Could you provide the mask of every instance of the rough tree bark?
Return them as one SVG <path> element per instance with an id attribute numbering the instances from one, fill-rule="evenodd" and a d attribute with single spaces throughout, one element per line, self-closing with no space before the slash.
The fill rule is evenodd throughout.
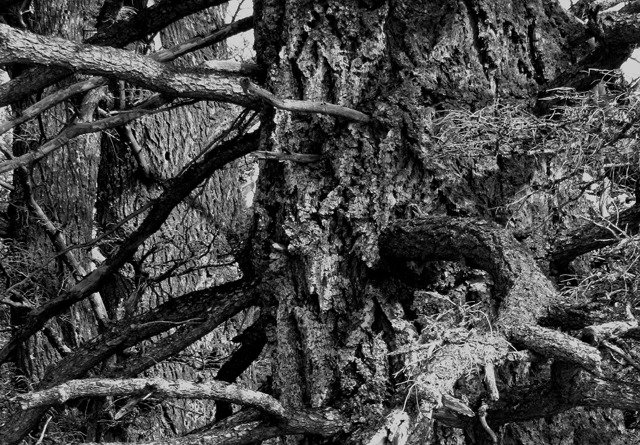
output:
<path id="1" fill-rule="evenodd" d="M 552 381 L 567 384 L 583 367 L 597 373 L 601 362 L 600 351 L 567 335 L 535 326 L 557 296 L 553 285 L 537 268 L 532 257 L 505 253 L 510 266 L 498 265 L 496 242 L 504 235 L 489 235 L 471 221 L 437 220 L 420 236 L 409 237 L 403 245 L 395 232 L 378 245 L 382 230 L 395 220 L 417 215 L 482 216 L 503 221 L 512 216 L 524 232 L 543 222 L 552 211 L 550 201 L 519 220 L 520 215 L 498 216 L 488 208 L 492 203 L 505 203 L 516 191 L 500 183 L 495 171 L 508 166 L 488 160 L 471 165 L 455 159 L 438 163 L 431 161 L 431 111 L 459 107 L 476 109 L 496 98 L 527 99 L 542 85 L 570 77 L 576 60 L 588 55 L 571 39 L 588 39 L 584 29 L 554 2 L 487 2 L 480 0 L 457 2 L 310 2 L 263 0 L 256 3 L 256 45 L 260 63 L 268 67 L 267 87 L 278 97 L 332 102 L 360 110 L 373 116 L 372 124 L 357 124 L 321 117 L 307 117 L 276 111 L 263 117 L 263 131 L 269 131 L 264 150 L 322 155 L 323 162 L 308 165 L 292 164 L 264 166 L 257 198 L 264 226 L 274 226 L 273 240 L 284 247 L 292 292 L 277 297 L 274 389 L 284 406 L 343 406 L 357 430 L 340 439 L 342 443 L 395 443 L 393 428 L 383 427 L 384 418 L 406 433 L 400 443 L 420 443 L 433 433 L 439 443 L 448 443 L 440 430 L 429 431 L 433 417 L 459 426 L 464 416 L 441 407 L 442 394 L 468 396 L 455 388 L 460 373 L 452 371 L 462 362 L 477 370 L 483 360 L 509 368 L 507 340 L 557 360 L 568 371 Z M 465 344 L 476 352 L 470 354 L 443 339 L 428 341 L 412 322 L 425 294 L 396 284 L 397 280 L 426 286 L 410 276 L 411 264 L 401 268 L 399 258 L 421 262 L 465 259 L 470 267 L 484 268 L 493 276 L 494 300 L 484 306 L 489 322 L 475 326 Z M 425 390 L 412 402 L 410 384 L 399 384 L 403 377 L 410 379 L 411 345 L 422 342 L 445 351 L 414 384 Z M 628 54 L 628 47 L 597 54 L 613 65 Z M 467 440 L 492 441 L 479 425 L 466 429 Z M 409 417 L 397 422 L 395 410 L 416 404 Z M 387 259 L 397 267 L 384 268 L 381 248 L 394 254 Z M 475 411 L 486 394 L 480 390 L 469 404 Z M 562 395 L 557 414 L 574 402 Z M 502 268 L 517 275 L 510 279 L 494 272 Z M 489 409 L 488 424 L 499 416 Z M 543 392 L 532 400 L 544 405 Z M 491 336 L 491 329 L 498 329 L 504 337 Z M 389 355 L 395 351 L 405 351 L 406 355 Z M 442 381 L 433 369 L 442 369 Z M 412 258 L 411 249 L 422 251 Z M 580 81 L 589 84 L 592 76 Z"/>
<path id="2" fill-rule="evenodd" d="M 592 410 L 576 423 L 585 430 L 595 417 L 605 439 L 625 428 L 619 411 L 608 413 L 595 408 L 638 410 L 638 384 L 617 378 L 619 367 L 640 367 L 615 341 L 637 337 L 637 322 L 618 319 L 614 324 L 580 314 L 570 324 L 581 333 L 574 336 L 559 318 L 572 311 L 561 304 L 555 286 L 534 259 L 510 232 L 529 233 L 554 214 L 551 201 L 535 202 L 500 213 L 494 208 L 510 201 L 532 174 L 548 174 L 535 156 L 464 160 L 465 153 L 436 158 L 432 117 L 453 107 L 475 110 L 498 99 L 525 103 L 545 85 L 591 86 L 594 76 L 575 71 L 595 62 L 600 69 L 617 65 L 629 52 L 636 33 L 614 14 L 582 25 L 552 1 L 355 1 L 258 0 L 255 5 L 257 63 L 266 71 L 263 86 L 238 81 L 238 94 L 264 99 L 260 132 L 242 136 L 198 157 L 197 141 L 207 135 L 206 119 L 220 110 L 200 105 L 137 123 L 104 136 L 98 182 L 97 223 L 103 232 L 116 231 L 101 246 L 108 259 L 78 284 L 23 317 L 24 324 L 0 353 L 3 360 L 44 326 L 49 319 L 98 290 L 108 295 L 110 315 L 120 320 L 62 359 L 43 376 L 37 393 L 22 397 L 55 396 L 14 416 L 0 438 L 15 444 L 35 426 L 46 404 L 68 400 L 67 380 L 98 371 L 114 378 L 131 377 L 172 356 L 238 312 L 259 301 L 262 322 L 258 335 L 247 329 L 253 360 L 265 345 L 272 372 L 261 405 L 248 392 L 235 398 L 219 393 L 201 395 L 262 408 L 263 414 L 237 413 L 193 437 L 164 440 L 166 431 L 154 430 L 151 443 L 247 443 L 283 435 L 282 443 L 410 444 L 496 443 L 543 443 L 544 426 L 533 422 L 582 406 Z M 220 287 L 195 269 L 178 285 L 174 254 L 210 257 L 231 247 L 235 237 L 246 238 L 248 219 L 236 193 L 230 202 L 223 198 L 224 186 L 240 185 L 224 171 L 210 178 L 210 174 L 258 145 L 263 152 L 249 244 L 250 259 L 237 257 L 242 267 L 228 272 L 238 281 Z M 43 55 L 29 59 L 26 50 L 0 42 L 0 55 L 8 60 L 49 62 L 135 82 L 165 92 L 220 99 L 193 88 L 179 90 L 171 82 L 183 72 L 140 57 L 127 57 L 161 84 L 127 73 L 122 65 L 103 66 L 90 59 L 102 53 L 117 61 L 121 51 L 73 47 L 91 57 L 66 52 L 56 61 Z M 594 229 L 561 237 L 549 259 L 555 271 L 579 254 L 612 242 L 593 239 L 607 233 Z M 122 83 L 110 85 L 114 97 L 126 106 L 145 94 Z M 220 369 L 219 378 L 235 379 L 249 360 L 235 356 Z M 138 206 L 140 195 L 150 200 L 148 213 L 120 226 L 121 220 Z M 140 395 L 149 381 L 121 382 L 120 394 Z M 105 395 L 91 388 L 95 381 L 68 382 L 80 394 Z M 635 230 L 635 209 L 623 215 L 630 233 Z M 192 238 L 204 239 L 210 251 L 196 252 Z M 184 418 L 174 434 L 202 423 Z M 17 32 L 0 26 L 0 39 L 16 39 Z M 166 336 L 154 344 L 139 343 L 163 332 Z M 44 75 L 39 86 L 65 73 Z M 212 213 L 230 216 L 228 220 L 210 221 Z M 218 420 L 231 411 L 219 404 Z M 595 51 L 585 41 L 593 35 L 597 42 Z M 528 436 L 514 422 L 527 422 Z M 190 194 L 205 179 L 200 196 Z M 164 364 L 148 372 L 168 373 Z M 0 103 L 11 95 L 0 88 Z M 633 431 L 622 440 L 634 441 Z M 170 41 L 173 28 L 162 37 Z M 172 292 L 184 284 L 188 291 Z"/>

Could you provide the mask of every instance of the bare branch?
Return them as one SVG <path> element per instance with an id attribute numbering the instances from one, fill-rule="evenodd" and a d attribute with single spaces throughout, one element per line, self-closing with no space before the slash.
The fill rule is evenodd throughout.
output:
<path id="1" fill-rule="evenodd" d="M 23 410 L 39 407 L 65 403 L 69 400 L 84 397 L 117 396 L 139 395 L 151 392 L 155 398 L 214 399 L 254 407 L 277 418 L 285 417 L 285 409 L 276 399 L 264 393 L 242 388 L 237 385 L 219 381 L 209 381 L 205 383 L 196 383 L 183 380 L 167 380 L 159 378 L 139 378 L 137 379 L 99 379 L 71 380 L 49 389 L 20 395 L 16 398 Z"/>
<path id="2" fill-rule="evenodd" d="M 115 353 L 135 345 L 144 340 L 181 325 L 194 323 L 194 318 L 201 318 L 211 330 L 240 311 L 254 304 L 256 295 L 252 290 L 256 284 L 239 281 L 193 292 L 173 299 L 141 315 L 110 326 L 104 333 L 86 342 L 78 349 L 65 357 L 49 369 L 44 377 L 38 384 L 37 389 L 47 389 L 63 383 L 68 380 L 81 377 L 92 368 Z M 14 414 L 5 424 L 0 433 L 0 443 L 12 444 L 17 443 L 36 426 L 46 409 L 42 407 Z M 153 361 L 147 367 L 157 364 Z"/>
<path id="3" fill-rule="evenodd" d="M 105 262 L 70 289 L 29 314 L 26 318 L 26 322 L 6 345 L 0 351 L 0 363 L 4 362 L 12 351 L 20 344 L 44 326 L 47 320 L 54 316 L 58 315 L 64 310 L 99 289 L 103 282 L 131 258 L 141 244 L 150 236 L 158 230 L 175 207 L 204 180 L 214 172 L 230 162 L 248 153 L 257 148 L 259 137 L 259 132 L 253 132 L 221 144 L 217 149 L 209 151 L 172 181 L 172 187 L 167 190 L 155 201 L 141 225 L 127 238 Z"/>
<path id="4" fill-rule="evenodd" d="M 484 369 L 485 373 L 485 379 L 484 377 L 485 384 L 488 390 L 491 401 L 495 401 L 499 400 L 499 391 L 497 387 L 495 372 L 495 367 L 493 362 L 488 361 L 485 365 Z"/>
<path id="5" fill-rule="evenodd" d="M 256 96 L 275 107 L 287 111 L 308 113 L 325 114 L 345 118 L 353 121 L 366 123 L 371 121 L 371 117 L 366 114 L 350 108 L 337 105 L 311 101 L 283 99 L 278 98 L 268 91 L 253 84 L 247 79 L 243 79 L 241 82 L 243 88 L 246 92 Z"/>
<path id="6" fill-rule="evenodd" d="M 569 263 L 579 256 L 590 252 L 617 243 L 619 239 L 616 234 L 622 232 L 628 235 L 634 235 L 640 232 L 640 206 L 634 205 L 634 206 L 618 214 L 609 220 L 599 224 L 589 224 L 579 227 L 557 239 L 550 255 L 550 268 L 555 271 L 561 271 L 565 269 Z"/>
<path id="7" fill-rule="evenodd" d="M 311 434 L 321 436 L 332 436 L 345 430 L 347 425 L 344 419 L 336 412 L 332 410 L 298 410 L 287 412 L 285 418 L 278 422 L 247 422 L 224 429 L 214 429 L 201 434 L 189 435 L 181 438 L 165 439 L 160 442 L 141 442 L 136 445 L 200 445 L 204 444 L 217 445 L 240 445 L 256 443 L 278 436 L 298 434 Z M 94 443 L 88 443 L 85 445 L 126 445 L 122 442 L 105 442 L 100 444 Z"/>
<path id="8" fill-rule="evenodd" d="M 519 326 L 511 330 L 510 335 L 512 341 L 533 351 L 546 357 L 551 357 L 566 362 L 577 364 L 588 370 L 600 373 L 601 357 L 600 352 L 595 348 L 575 338 L 561 332 L 537 326 L 529 325 L 531 326 Z"/>
<path id="9" fill-rule="evenodd" d="M 61 102 L 77 94 L 84 93 L 100 86 L 106 85 L 108 81 L 107 78 L 95 77 L 84 81 L 76 83 L 68 87 L 50 94 L 41 100 L 27 108 L 16 118 L 10 121 L 0 122 L 0 136 L 11 129 L 37 116 L 48 109 Z"/>
<path id="10" fill-rule="evenodd" d="M 0 135 L 33 118 L 55 105 L 73 96 L 107 84 L 109 79 L 102 77 L 95 77 L 76 83 L 50 94 L 21 112 L 20 116 L 10 121 L 0 123 Z M 222 27 L 204 37 L 200 37 L 175 45 L 170 48 L 151 54 L 149 57 L 159 62 L 168 62 L 203 47 L 217 43 L 231 36 L 244 31 L 252 26 L 252 19 L 248 18 Z M 262 71 L 256 65 L 244 64 L 239 68 L 234 66 L 225 65 L 221 66 L 214 60 L 205 65 L 220 72 L 235 72 L 245 75 L 258 74 Z"/>
<path id="11" fill-rule="evenodd" d="M 210 7 L 226 3 L 227 0 L 162 0 L 132 16 L 102 30 L 97 34 L 88 39 L 87 43 L 94 45 L 122 47 L 137 40 L 144 39 L 148 35 L 156 33 L 175 21 Z M 42 67 L 30 70 L 4 84 L 0 85 L 0 106 L 8 105 L 18 100 L 23 99 L 73 74 L 66 69 L 57 67 Z"/>
<path id="12" fill-rule="evenodd" d="M 119 78 L 155 91 L 175 96 L 232 103 L 255 109 L 258 105 L 255 99 L 244 93 L 238 79 L 228 76 L 223 76 L 211 70 L 199 69 L 186 70 L 163 64 L 145 56 L 119 49 L 78 44 L 62 38 L 41 36 L 31 33 L 17 30 L 6 25 L 0 24 L 0 64 L 19 63 L 34 63 L 51 66 L 58 66 L 77 71 L 109 77 Z"/>
<path id="13" fill-rule="evenodd" d="M 62 234 L 47 216 L 33 197 L 30 185 L 27 183 L 27 189 L 28 198 L 27 205 L 37 220 L 40 222 L 55 248 L 58 253 L 64 252 L 62 255 L 77 282 L 81 281 L 87 274 L 87 272 L 77 259 L 71 250 L 68 249 L 67 244 Z M 89 295 L 90 302 L 99 325 L 102 329 L 108 324 L 109 319 L 105 305 L 99 292 L 94 292 Z"/>
<path id="14" fill-rule="evenodd" d="M 155 53 L 153 57 L 157 60 L 173 59 L 192 51 L 209 46 L 222 41 L 232 36 L 252 29 L 253 25 L 253 16 L 251 16 L 221 27 L 208 35 L 203 37 L 196 37 Z M 232 69 L 228 70 L 249 76 L 252 75 L 260 75 L 263 71 L 258 65 L 245 63 L 240 65 L 240 69 L 236 66 Z M 216 69 L 215 65 L 216 61 L 205 62 L 205 65 L 213 69 Z M 221 64 L 217 69 L 221 71 L 226 70 Z"/>
<path id="15" fill-rule="evenodd" d="M 120 126 L 146 115 L 156 112 L 154 109 L 159 107 L 167 103 L 166 99 L 158 95 L 155 95 L 151 97 L 139 108 L 114 115 L 97 121 L 74 123 L 61 130 L 60 133 L 36 149 L 25 154 L 0 163 L 0 173 L 4 173 L 30 164 L 46 156 L 62 147 L 75 137 L 85 134 L 101 131 Z"/>
<path id="16" fill-rule="evenodd" d="M 254 153 L 254 157 L 258 159 L 268 160 L 283 161 L 290 161 L 303 164 L 312 163 L 317 162 L 323 159 L 322 155 L 309 154 L 301 153 L 281 153 L 262 151 L 258 151 Z"/>

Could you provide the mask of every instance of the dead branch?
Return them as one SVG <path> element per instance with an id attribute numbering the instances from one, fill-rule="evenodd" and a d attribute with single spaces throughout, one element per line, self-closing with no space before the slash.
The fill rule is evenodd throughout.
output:
<path id="1" fill-rule="evenodd" d="M 281 421 L 276 423 L 272 422 L 258 421 L 244 423 L 225 429 L 216 429 L 203 433 L 190 435 L 180 438 L 166 439 L 161 442 L 141 442 L 136 445 L 200 445 L 204 444 L 219 445 L 240 445 L 258 443 L 271 438 L 279 436 L 299 434 L 313 434 L 321 436 L 331 436 L 339 433 L 346 428 L 346 422 L 333 410 L 297 410 L 287 412 L 285 418 Z M 99 445 L 125 445 L 123 442 L 106 442 Z M 88 443 L 85 445 L 98 445 L 97 443 Z"/>
<path id="2" fill-rule="evenodd" d="M 499 400 L 499 392 L 497 386 L 495 372 L 495 367 L 493 362 L 488 361 L 485 365 L 484 369 L 485 373 L 485 377 L 484 380 L 490 396 L 490 400 L 495 402 L 495 401 Z"/>
<path id="3" fill-rule="evenodd" d="M 155 201 L 141 225 L 124 241 L 106 261 L 69 290 L 63 293 L 27 315 L 25 323 L 5 346 L 0 351 L 0 363 L 4 362 L 12 351 L 20 344 L 44 326 L 47 321 L 75 303 L 82 300 L 99 289 L 103 282 L 131 258 L 141 244 L 160 228 L 173 209 L 189 195 L 200 183 L 214 172 L 230 162 L 248 153 L 257 148 L 260 133 L 257 131 L 221 144 L 216 150 L 210 150 L 172 181 L 172 187 L 167 190 Z"/>
<path id="4" fill-rule="evenodd" d="M 492 442 L 497 444 L 498 442 L 497 436 L 489 426 L 486 420 L 486 418 L 488 407 L 486 403 L 483 403 L 478 411 L 478 417 L 481 424 L 484 430 L 488 433 L 492 440 Z"/>
<path id="5" fill-rule="evenodd" d="M 137 317 L 112 325 L 100 335 L 86 342 L 78 349 L 65 357 L 49 369 L 35 389 L 44 390 L 82 376 L 92 368 L 114 354 L 181 324 L 206 325 L 210 330 L 206 332 L 198 331 L 201 335 L 193 340 L 197 340 L 220 324 L 255 302 L 256 294 L 252 291 L 256 284 L 239 281 L 222 285 L 212 288 L 195 291 L 173 299 Z M 45 406 L 14 414 L 6 423 L 0 434 L 0 443 L 17 443 L 36 426 L 46 410 Z M 195 317 L 205 318 L 202 323 L 192 323 Z M 159 361 L 149 361 L 143 370 L 158 363 Z"/>
<path id="6" fill-rule="evenodd" d="M 138 167 L 144 178 L 149 179 L 152 177 L 151 170 L 146 155 L 141 147 L 138 142 L 129 125 L 124 125 L 123 127 L 126 138 L 131 148 L 131 151 L 138 165 Z"/>
<path id="7" fill-rule="evenodd" d="M 72 251 L 68 249 L 66 241 L 61 232 L 48 217 L 43 210 L 35 200 L 31 191 L 30 184 L 26 183 L 26 190 L 28 198 L 27 205 L 35 218 L 39 221 L 57 252 L 61 254 L 77 282 L 81 281 L 87 274 L 87 272 L 77 259 Z M 99 326 L 103 329 L 109 323 L 109 319 L 105 305 L 99 292 L 94 292 L 89 295 L 90 303 Z"/>
<path id="8" fill-rule="evenodd" d="M 158 95 L 154 95 L 144 102 L 140 108 L 125 112 L 92 122 L 76 123 L 70 125 L 61 130 L 60 133 L 34 150 L 10 160 L 5 161 L 0 163 L 0 173 L 7 172 L 32 163 L 42 158 L 59 149 L 66 144 L 72 139 L 78 136 L 105 130 L 111 128 L 117 127 L 154 112 L 155 109 L 167 103 L 165 99 Z"/>
<path id="9" fill-rule="evenodd" d="M 159 378 L 138 378 L 134 379 L 99 379 L 71 380 L 57 386 L 44 390 L 19 395 L 16 399 L 23 410 L 65 403 L 70 400 L 85 397 L 97 397 L 139 395 L 150 392 L 154 398 L 213 399 L 253 407 L 277 418 L 283 418 L 285 414 L 285 409 L 276 399 L 264 393 L 246 389 L 234 384 L 218 381 L 209 381 L 205 383 L 196 383 L 184 380 L 167 380 Z"/>
<path id="10" fill-rule="evenodd" d="M 367 123 L 372 119 L 368 115 L 350 108 L 327 103 L 302 100 L 280 99 L 268 91 L 250 82 L 250 80 L 245 78 L 241 82 L 242 87 L 247 93 L 259 98 L 277 108 L 287 111 L 320 114 L 325 114 L 345 118 L 352 121 Z"/>
<path id="11" fill-rule="evenodd" d="M 159 51 L 152 56 L 157 60 L 171 60 L 192 51 L 215 44 L 235 35 L 252 29 L 253 25 L 253 16 L 252 16 L 231 23 L 231 24 L 223 26 L 204 37 L 197 37 L 175 45 L 173 47 Z M 246 63 L 240 64 L 219 64 L 219 61 L 210 61 L 203 64 L 209 68 L 223 72 L 234 72 L 252 77 L 261 75 L 264 71 L 258 65 Z"/>
<path id="12" fill-rule="evenodd" d="M 7 25 L 0 24 L 0 64 L 31 63 L 61 67 L 90 74 L 121 79 L 148 89 L 173 96 L 232 103 L 250 108 L 257 108 L 257 101 L 243 92 L 238 79 L 231 76 L 223 76 L 212 70 L 179 68 L 158 62 L 149 57 L 136 54 L 129 51 L 106 47 L 101 47 L 75 43 L 58 37 L 46 37 L 15 29 Z"/>
<path id="13" fill-rule="evenodd" d="M 37 116 L 48 109 L 61 102 L 75 95 L 89 91 L 100 86 L 106 85 L 108 81 L 106 78 L 95 77 L 84 81 L 76 83 L 66 88 L 57 91 L 48 95 L 43 99 L 23 110 L 19 116 L 12 120 L 0 123 L 0 135 Z"/>
<path id="14" fill-rule="evenodd" d="M 41 100 L 22 111 L 20 115 L 13 120 L 0 123 L 0 135 L 33 118 L 57 104 L 77 94 L 83 93 L 107 84 L 109 79 L 102 77 L 93 77 L 76 83 L 48 95 Z M 252 20 L 244 19 L 222 27 L 203 37 L 199 37 L 152 54 L 149 57 L 159 62 L 168 62 L 205 46 L 217 43 L 231 36 L 249 29 L 252 24 Z M 257 66 L 244 66 L 239 70 L 233 70 L 228 67 L 218 67 L 218 72 L 233 71 L 244 75 L 248 75 L 260 71 Z M 211 61 L 211 68 L 215 69 L 215 61 Z"/>
<path id="15" fill-rule="evenodd" d="M 283 161 L 290 161 L 304 164 L 309 163 L 317 162 L 323 159 L 322 155 L 291 153 L 279 153 L 262 151 L 258 151 L 254 153 L 254 157 L 258 159 L 268 160 Z"/>
<path id="16" fill-rule="evenodd" d="M 122 47 L 134 41 L 144 39 L 148 35 L 156 33 L 175 21 L 210 7 L 226 3 L 227 0 L 161 0 L 156 4 L 144 9 L 137 14 L 117 22 L 110 26 L 105 28 L 90 38 L 85 42 L 94 45 Z M 66 69 L 58 67 L 39 67 L 26 72 L 4 84 L 0 85 L 0 106 L 4 106 L 25 98 L 73 74 Z"/>
<path id="17" fill-rule="evenodd" d="M 621 232 L 630 235 L 634 235 L 640 232 L 640 206 L 636 205 L 618 214 L 604 223 L 597 224 L 593 223 L 580 227 L 568 233 L 557 239 L 550 255 L 550 269 L 557 271 L 562 271 L 572 261 L 579 256 L 601 248 L 615 244 L 620 239 L 615 235 Z"/>
<path id="18" fill-rule="evenodd" d="M 608 340 L 613 337 L 619 337 L 623 336 L 629 331 L 638 327 L 638 323 L 635 321 L 617 321 L 596 325 L 592 325 L 584 328 L 581 333 L 581 339 L 591 345 L 596 347 L 601 344 L 601 342 Z"/>
<path id="19" fill-rule="evenodd" d="M 512 341 L 518 345 L 523 346 L 533 351 L 546 357 L 552 357 L 562 361 L 577 364 L 588 370 L 598 373 L 600 373 L 601 358 L 600 351 L 584 342 L 559 331 L 555 331 L 550 329 L 532 325 L 520 325 L 511 329 L 509 334 Z"/>

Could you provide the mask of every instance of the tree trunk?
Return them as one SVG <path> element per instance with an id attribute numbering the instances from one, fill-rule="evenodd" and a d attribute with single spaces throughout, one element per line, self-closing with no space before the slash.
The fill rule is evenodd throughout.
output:
<path id="1" fill-rule="evenodd" d="M 481 264 L 497 251 L 460 240 L 448 246 L 451 255 L 441 255 L 437 244 L 410 263 L 389 268 L 382 263 L 378 241 L 383 230 L 396 219 L 436 215 L 477 216 L 503 223 L 510 221 L 514 232 L 526 232 L 543 223 L 553 211 L 551 202 L 530 200 L 516 210 L 498 211 L 532 175 L 546 174 L 543 163 L 531 156 L 511 161 L 497 156 L 469 162 L 462 153 L 440 155 L 432 138 L 434 114 L 452 108 L 476 110 L 498 98 L 515 101 L 529 98 L 539 87 L 571 67 L 573 57 L 568 36 L 576 37 L 576 24 L 552 1 L 487 2 L 480 0 L 433 2 L 330 1 L 322 2 L 260 0 L 256 4 L 256 48 L 262 64 L 269 67 L 267 86 L 278 98 L 324 101 L 357 109 L 372 116 L 372 123 L 352 123 L 336 118 L 275 111 L 263 114 L 264 150 L 323 156 L 314 164 L 264 163 L 257 198 L 262 227 L 273 227 L 270 241 L 281 247 L 261 242 L 264 257 L 281 258 L 276 263 L 288 283 L 275 301 L 278 327 L 274 356 L 274 390 L 285 407 L 341 407 L 358 430 L 339 443 L 393 443 L 391 432 L 405 430 L 407 443 L 424 443 L 427 434 L 439 443 L 454 443 L 459 434 L 431 428 L 434 416 L 446 423 L 447 415 L 438 410 L 444 394 L 412 393 L 415 386 L 436 387 L 451 396 L 469 397 L 472 408 L 477 409 L 484 391 L 465 393 L 455 371 L 440 387 L 433 382 L 433 368 L 422 377 L 429 382 L 413 380 L 411 347 L 447 344 L 445 323 L 419 322 L 419 312 L 435 303 L 424 297 L 433 294 L 434 273 L 451 274 L 453 265 L 429 266 L 432 260 L 467 260 L 468 266 L 486 269 L 494 278 L 483 282 L 501 296 L 504 279 Z M 556 344 L 555 334 L 518 330 L 518 320 L 539 320 L 555 296 L 555 290 L 529 257 L 515 269 L 528 276 L 517 280 L 507 301 L 484 301 L 481 319 L 469 325 L 492 338 L 494 328 L 500 328 L 510 339 L 547 352 L 545 344 Z M 504 344 L 497 340 L 491 346 L 476 338 L 476 360 L 499 360 L 504 369 L 509 367 Z M 464 433 L 481 443 L 492 440 L 486 432 L 470 430 Z M 470 287 L 461 286 L 461 308 L 473 301 Z M 597 367 L 597 350 L 586 348 L 582 359 Z M 453 365 L 465 360 L 461 355 L 431 366 Z M 400 421 L 393 409 L 406 409 L 411 418 Z M 479 272 L 462 268 L 462 282 Z M 441 218 L 442 231 L 453 227 Z M 461 236 L 476 237 L 472 227 Z M 383 429 L 384 418 L 396 427 Z M 437 239 L 437 223 L 429 236 Z M 286 443 L 303 443 L 302 439 L 289 439 Z M 452 346 L 451 355 L 464 353 Z M 508 169 L 517 167 L 522 178 Z M 390 235 L 388 247 L 397 241 Z"/>
<path id="2" fill-rule="evenodd" d="M 67 245 L 83 243 L 106 233 L 101 242 L 91 247 L 92 254 L 81 257 L 85 271 L 90 271 L 110 254 L 122 236 L 129 236 L 145 215 L 140 215 L 112 232 L 113 227 L 167 188 L 167 183 L 229 126 L 238 111 L 221 105 L 203 103 L 169 111 L 108 132 L 81 136 L 38 163 L 29 176 L 34 199 L 61 229 Z M 124 319 L 130 319 L 175 297 L 238 278 L 238 268 L 229 263 L 235 240 L 227 238 L 228 234 L 239 236 L 245 229 L 248 214 L 242 190 L 244 175 L 241 168 L 230 167 L 212 175 L 199 190 L 181 204 L 159 232 L 142 246 L 138 255 L 100 289 L 110 319 L 123 333 L 128 327 Z M 40 380 L 40 387 L 48 387 L 74 375 L 80 377 L 111 354 L 117 353 L 104 370 L 111 374 L 141 372 L 153 366 L 154 361 L 142 360 L 164 353 L 156 345 L 157 339 L 123 355 L 124 345 L 112 338 L 101 358 L 89 365 L 78 355 L 79 362 L 69 369 L 61 358 L 70 348 L 79 347 L 98 333 L 90 305 L 86 300 L 69 311 L 68 325 L 47 327 L 43 333 L 32 337 L 19 352 L 19 361 L 24 375 Z M 101 397 L 89 402 L 95 414 L 88 409 L 86 434 L 89 440 L 112 439 L 161 438 L 182 433 L 201 426 L 214 417 L 215 402 L 190 400 L 159 404 L 131 425 L 127 420 L 110 431 L 102 416 L 115 414 L 104 409 Z M 251 323 L 255 311 L 250 311 L 214 334 L 209 333 L 224 320 L 252 303 L 253 297 L 247 292 L 232 311 L 223 311 L 225 318 L 202 324 L 198 329 L 182 329 L 182 343 L 163 345 L 174 354 L 188 347 L 184 357 L 199 357 L 160 364 L 149 373 L 169 378 L 213 379 L 218 369 L 211 366 L 232 351 L 230 340 Z M 58 3 L 47 6 L 36 2 L 34 6 L 38 33 L 59 36 L 81 42 L 95 27 L 99 9 L 97 3 Z M 17 174 L 12 227 L 21 229 L 12 236 L 25 242 L 28 250 L 46 258 L 56 254 L 40 225 L 22 204 L 29 199 Z M 217 10 L 209 10 L 175 23 L 162 31 L 162 45 L 169 47 L 193 37 L 211 32 L 222 21 Z M 58 132 L 58 123 L 67 121 L 70 104 L 66 103 L 47 112 L 41 122 L 46 135 L 41 135 L 37 120 L 20 128 L 16 156 L 27 152 Z M 102 106 L 129 106 L 146 94 L 125 82 L 112 82 L 109 86 L 98 90 Z M 62 273 L 62 263 L 54 262 L 49 268 L 52 281 L 46 289 L 51 293 L 72 286 L 70 274 Z M 15 434 L 24 434 L 41 411 L 33 410 L 6 430 L 5 439 L 15 440 Z M 198 64 L 225 54 L 223 46 L 194 52 L 189 62 L 177 61 L 174 66 Z M 185 264 L 162 280 L 154 281 L 184 259 Z M 210 302 L 189 318 L 196 319 L 216 302 Z M 175 325 L 190 327 L 193 323 L 183 319 Z M 143 43 L 134 43 L 131 49 L 144 50 Z M 86 119 L 91 120 L 95 108 L 88 108 Z M 95 354 L 97 350 L 84 348 L 85 354 Z M 202 342 L 189 347 L 191 343 L 205 336 Z M 150 336 L 130 333 L 129 338 Z M 44 370 L 58 361 L 48 374 Z M 89 250 L 75 250 L 76 255 Z M 36 303 L 47 301 L 45 295 Z M 20 324 L 17 315 L 12 322 Z M 104 334 L 113 335 L 111 328 Z"/>
<path id="3" fill-rule="evenodd" d="M 66 272 L 62 261 L 55 258 L 57 252 L 43 229 L 43 223 L 27 208 L 30 195 L 53 223 L 68 246 L 84 242 L 92 237 L 93 210 L 97 192 L 97 179 L 100 137 L 98 133 L 77 138 L 68 144 L 68 149 L 44 160 L 28 172 L 18 170 L 14 179 L 15 191 L 12 199 L 13 219 L 11 226 L 19 231 L 12 234 L 14 238 L 23 242 L 23 247 L 32 256 L 25 258 L 35 268 L 46 265 L 44 276 L 35 277 L 35 281 L 43 280 L 27 292 L 38 305 L 44 302 L 68 282 L 74 280 L 75 272 Z M 46 366 L 59 358 L 64 351 L 65 344 L 72 347 L 96 334 L 96 316 L 88 301 L 67 312 L 67 322 L 60 324 L 54 322 L 48 331 L 48 341 L 41 333 L 33 337 L 19 354 L 18 363 L 25 374 L 37 379 L 42 377 Z M 91 27 L 99 6 L 96 1 L 75 1 L 71 2 L 33 2 L 35 22 L 34 31 L 47 34 L 54 34 L 73 40 L 82 40 L 83 30 Z M 66 104 L 51 109 L 38 120 L 22 125 L 16 132 L 14 155 L 18 156 L 31 150 L 56 133 L 58 124 L 67 120 L 70 108 Z M 76 250 L 75 254 L 80 267 L 90 269 L 89 257 Z M 14 312 L 14 323 L 20 324 L 20 315 Z M 91 107 L 90 97 L 86 102 L 76 106 Z M 69 10 L 84 11 L 84 14 L 67 14 Z M 92 112 L 80 119 L 92 120 Z"/>

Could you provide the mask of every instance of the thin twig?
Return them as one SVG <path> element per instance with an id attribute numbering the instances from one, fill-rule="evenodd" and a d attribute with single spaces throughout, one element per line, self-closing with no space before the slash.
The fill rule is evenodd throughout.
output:
<path id="1" fill-rule="evenodd" d="M 48 425 L 52 419 L 52 416 L 48 415 L 50 416 L 47 416 L 47 419 L 44 426 L 43 427 L 42 431 L 38 440 L 36 443 L 36 445 L 40 445 L 44 442 L 43 441 Z"/>

